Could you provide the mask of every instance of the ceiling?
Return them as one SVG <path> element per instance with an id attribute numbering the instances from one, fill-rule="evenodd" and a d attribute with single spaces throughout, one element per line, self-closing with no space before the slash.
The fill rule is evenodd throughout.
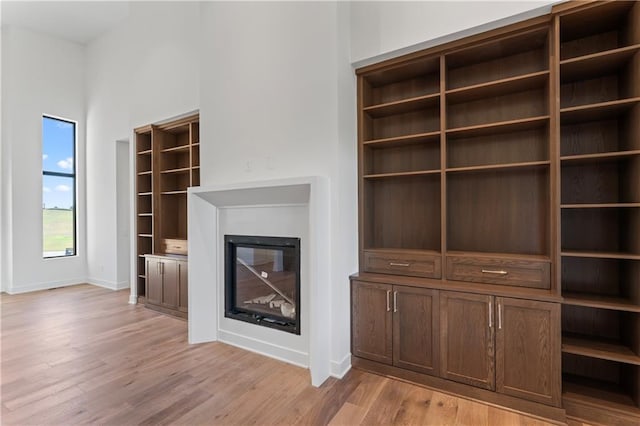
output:
<path id="1" fill-rule="evenodd" d="M 17 26 L 82 44 L 86 44 L 116 26 L 127 18 L 129 11 L 129 2 L 125 1 L 12 1 L 0 0 L 1 26 Z"/>

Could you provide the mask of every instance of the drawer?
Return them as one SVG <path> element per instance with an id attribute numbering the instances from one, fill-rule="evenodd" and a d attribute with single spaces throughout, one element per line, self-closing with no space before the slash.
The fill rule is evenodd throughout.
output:
<path id="1" fill-rule="evenodd" d="M 441 256 L 437 254 L 432 254 L 416 252 L 400 251 L 396 252 L 392 251 L 370 251 L 364 250 L 364 270 L 368 272 L 434 278 L 438 279 L 442 277 L 441 266 Z"/>
<path id="2" fill-rule="evenodd" d="M 171 254 L 176 254 L 187 255 L 187 240 L 177 239 L 161 239 L 161 252 Z"/>
<path id="3" fill-rule="evenodd" d="M 516 259 L 460 256 L 446 256 L 446 276 L 448 280 L 475 282 L 542 289 L 550 289 L 550 262 L 522 259 Z"/>

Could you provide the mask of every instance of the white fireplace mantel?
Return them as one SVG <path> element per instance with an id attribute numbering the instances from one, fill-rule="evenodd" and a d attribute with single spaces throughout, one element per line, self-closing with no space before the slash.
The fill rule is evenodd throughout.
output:
<path id="1" fill-rule="evenodd" d="M 330 303 L 330 247 L 329 196 L 328 180 L 324 177 L 313 176 L 188 188 L 189 316 L 188 330 L 190 343 L 200 343 L 220 340 L 309 368 L 313 386 L 320 386 L 330 375 L 331 334 L 329 320 L 331 314 Z M 283 332 L 261 327 L 264 331 L 251 328 L 251 336 L 243 336 L 241 332 L 231 332 L 223 330 L 224 311 L 220 309 L 223 283 L 222 239 L 221 218 L 232 216 L 237 212 L 239 216 L 254 209 L 273 209 L 277 212 L 291 212 L 301 223 L 297 226 L 304 228 L 305 238 L 303 256 L 306 260 L 306 271 L 302 273 L 302 301 L 301 308 L 307 311 L 303 316 L 302 340 L 296 341 L 297 348 L 288 348 L 286 342 L 296 337 L 274 334 Z M 241 327 L 258 327 L 249 323 Z M 309 217 L 300 218 L 300 212 Z"/>

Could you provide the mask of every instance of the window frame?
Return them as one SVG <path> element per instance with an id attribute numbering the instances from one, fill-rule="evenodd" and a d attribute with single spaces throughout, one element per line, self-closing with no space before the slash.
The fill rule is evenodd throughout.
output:
<path id="1" fill-rule="evenodd" d="M 72 208 L 73 230 L 73 254 L 69 255 L 65 254 L 56 256 L 45 256 L 44 251 L 44 228 L 41 234 L 42 238 L 42 246 L 43 250 L 42 255 L 42 259 L 55 259 L 77 257 L 78 253 L 77 228 L 77 157 L 76 159 L 78 134 L 77 133 L 78 125 L 77 121 L 48 114 L 43 114 L 41 121 L 41 153 L 44 146 L 44 136 L 42 131 L 44 127 L 44 119 L 49 119 L 71 124 L 73 127 L 73 142 L 72 147 L 73 169 L 73 173 L 69 173 L 53 171 L 47 171 L 42 166 L 42 176 L 50 176 L 71 178 L 73 181 L 72 195 L 73 194 Z M 42 215 L 41 225 L 44 221 Z M 44 196 L 44 189 L 41 194 Z"/>

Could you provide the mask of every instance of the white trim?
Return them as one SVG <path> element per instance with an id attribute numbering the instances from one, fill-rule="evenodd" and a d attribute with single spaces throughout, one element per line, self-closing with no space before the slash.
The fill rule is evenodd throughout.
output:
<path id="1" fill-rule="evenodd" d="M 116 291 L 130 288 L 129 282 L 123 281 L 124 282 L 119 282 L 107 281 L 95 278 L 89 278 L 85 281 L 89 284 L 108 289 Z"/>
<path id="2" fill-rule="evenodd" d="M 309 368 L 309 354 L 294 350 L 250 337 L 244 336 L 231 332 L 223 330 L 218 330 L 218 340 L 224 343 L 272 358 L 298 366 L 304 368 Z"/>
<path id="3" fill-rule="evenodd" d="M 349 353 L 340 361 L 331 361 L 331 376 L 340 379 L 342 379 L 351 368 L 351 354 Z"/>
<path id="4" fill-rule="evenodd" d="M 308 205 L 309 270 L 308 311 L 308 347 L 304 359 L 300 358 L 299 348 L 284 350 L 251 337 L 238 338 L 231 340 L 240 347 L 259 345 L 252 350 L 299 365 L 309 366 L 312 385 L 318 387 L 331 375 L 330 349 L 332 345 L 331 329 L 321 318 L 327 314 L 324 307 L 331 306 L 329 277 L 331 250 L 329 180 L 322 176 L 303 176 L 253 182 L 239 182 L 220 185 L 194 187 L 188 188 L 188 222 L 189 280 L 189 343 L 219 340 L 223 333 L 228 340 L 230 334 L 218 328 L 219 280 L 220 269 L 218 252 L 219 232 L 218 213 L 220 209 L 244 206 L 286 205 L 291 206 Z"/>
<path id="5" fill-rule="evenodd" d="M 130 295 L 128 303 L 134 305 L 138 304 L 137 303 L 137 296 L 135 295 Z"/>
<path id="6" fill-rule="evenodd" d="M 83 284 L 87 284 L 87 280 L 84 278 L 76 278 L 76 279 L 35 283 L 29 284 L 22 286 L 12 286 L 6 289 L 6 292 L 11 295 L 31 292 L 44 290 L 48 290 L 57 288 Z"/>

